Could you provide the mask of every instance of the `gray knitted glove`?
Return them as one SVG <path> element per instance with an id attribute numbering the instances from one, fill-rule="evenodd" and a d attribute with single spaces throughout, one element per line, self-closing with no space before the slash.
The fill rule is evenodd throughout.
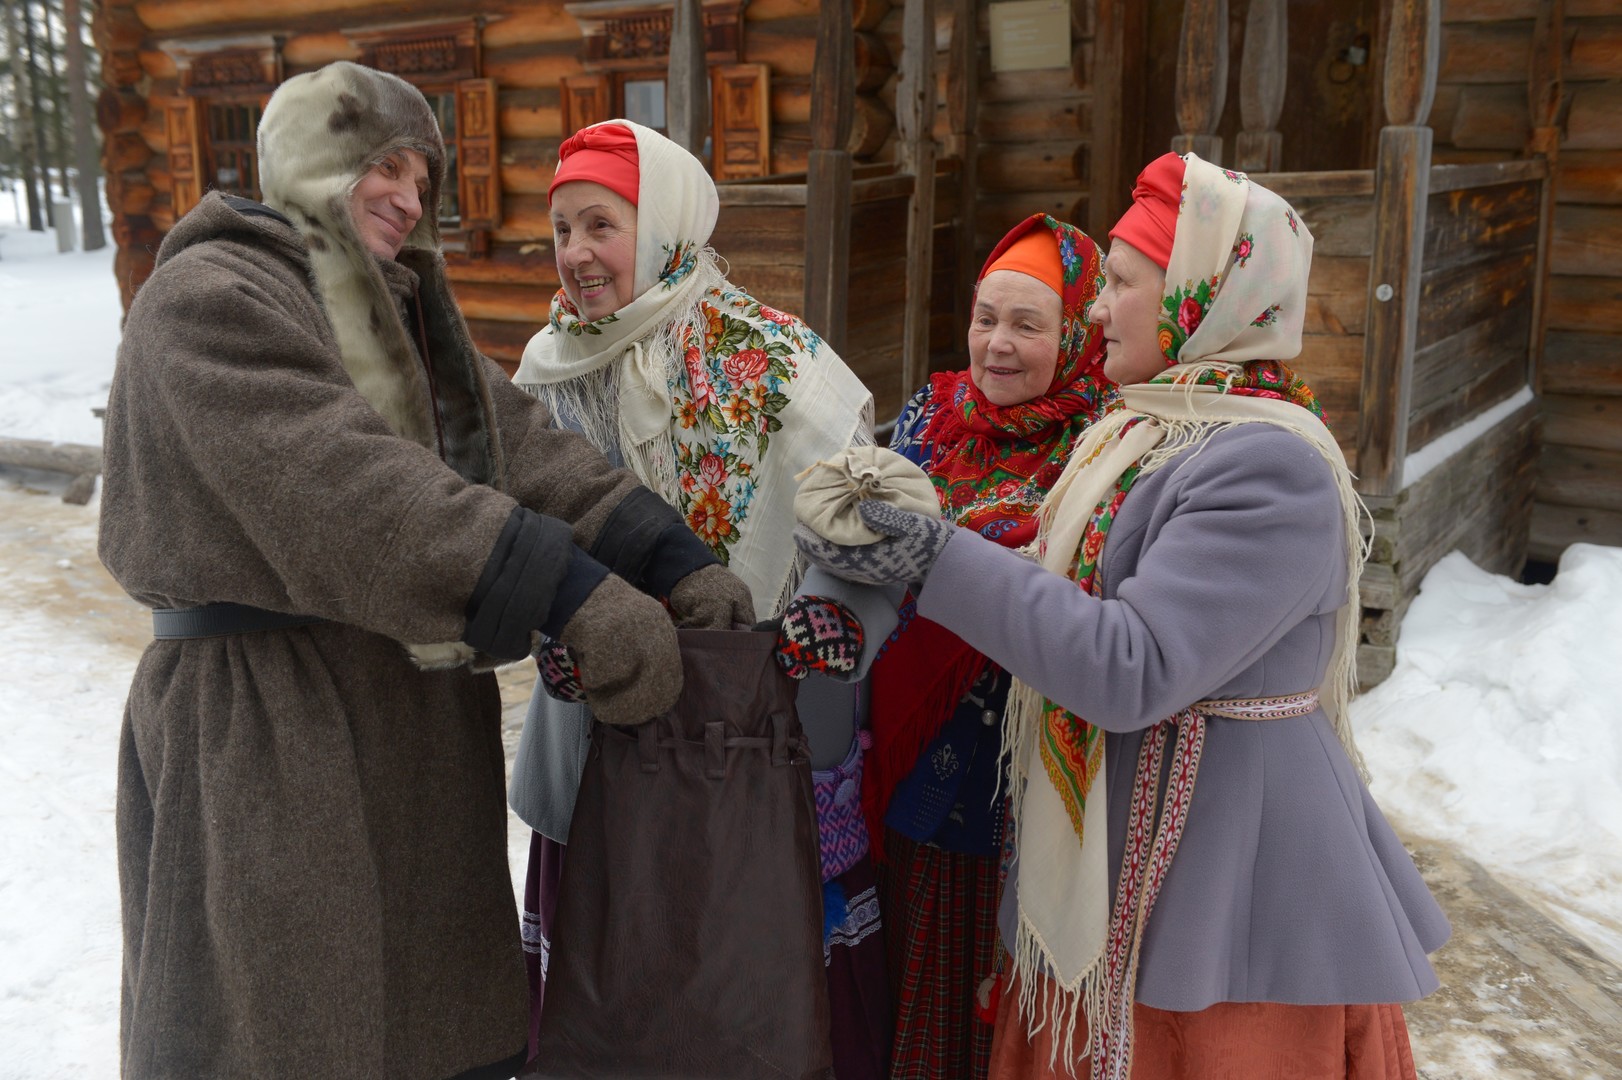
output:
<path id="1" fill-rule="evenodd" d="M 609 724 L 634 725 L 662 714 L 674 706 L 683 685 L 682 663 L 675 628 L 662 604 L 611 573 L 587 597 L 558 635 L 577 661 L 585 699 L 597 719 Z"/>
<path id="2" fill-rule="evenodd" d="M 873 530 L 886 534 L 886 539 L 871 544 L 846 546 L 831 543 L 803 526 L 796 526 L 794 537 L 799 550 L 810 561 L 838 577 L 862 584 L 883 585 L 904 581 L 917 591 L 956 527 L 945 521 L 898 508 L 879 500 L 864 500 L 858 505 L 862 520 Z"/>
<path id="3" fill-rule="evenodd" d="M 678 624 L 684 627 L 707 629 L 733 629 L 735 625 L 749 626 L 757 622 L 750 589 L 741 579 L 716 562 L 702 567 L 679 580 L 669 593 L 670 606 Z"/>

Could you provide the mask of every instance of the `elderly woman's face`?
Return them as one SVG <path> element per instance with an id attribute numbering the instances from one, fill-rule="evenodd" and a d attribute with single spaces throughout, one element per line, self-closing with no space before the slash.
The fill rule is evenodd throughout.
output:
<path id="1" fill-rule="evenodd" d="M 619 310 L 635 299 L 634 281 L 637 210 L 628 200 L 605 186 L 591 181 L 574 181 L 560 185 L 551 196 L 551 213 L 558 270 L 566 292 L 585 321 L 594 321 Z"/>
<path id="2" fill-rule="evenodd" d="M 1106 357 L 1103 369 L 1105 376 L 1121 386 L 1146 381 L 1166 368 L 1169 364 L 1158 343 L 1158 325 L 1165 273 L 1152 259 L 1124 241 L 1117 239 L 1113 243 L 1105 264 L 1107 283 L 1092 305 L 1091 320 L 1100 327 L 1106 342 Z"/>
<path id="3" fill-rule="evenodd" d="M 371 167 L 357 182 L 350 195 L 350 211 L 363 245 L 375 256 L 394 259 L 424 212 L 423 201 L 427 196 L 430 184 L 427 159 L 417 150 L 402 148 L 393 151 Z"/>
<path id="4" fill-rule="evenodd" d="M 978 286 L 968 339 L 971 379 L 990 402 L 1001 407 L 1019 404 L 1047 393 L 1057 368 L 1062 308 L 1060 297 L 1048 285 L 1016 270 L 997 270 L 987 275 Z"/>

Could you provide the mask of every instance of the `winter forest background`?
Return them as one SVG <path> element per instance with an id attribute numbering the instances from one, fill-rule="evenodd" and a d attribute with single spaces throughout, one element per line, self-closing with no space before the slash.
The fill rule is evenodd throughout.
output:
<path id="1" fill-rule="evenodd" d="M 30 228 L 37 229 L 51 220 L 51 202 L 76 200 L 81 209 L 98 201 L 96 182 L 100 153 L 99 138 L 92 124 L 93 101 L 100 75 L 96 54 L 84 44 L 89 33 L 87 9 L 77 0 L 3 0 L 4 33 L 0 58 L 0 178 L 22 184 Z M 84 219 L 86 251 L 99 249 L 105 241 L 100 214 L 92 214 Z"/>
<path id="2" fill-rule="evenodd" d="M 1456 552 L 1434 567 L 1403 625 L 1396 671 L 1353 706 L 1358 737 L 1374 776 L 1372 790 L 1435 884 L 1457 863 L 1482 869 L 1492 886 L 1473 893 L 1516 913 L 1507 932 L 1483 931 L 1439 889 L 1460 933 L 1440 953 L 1446 989 L 1468 1005 L 1433 1022 L 1413 1021 L 1422 1077 L 1615 1076 L 1593 1063 L 1616 1061 L 1622 987 L 1622 731 L 1622 549 L 1577 544 L 1566 551 L 1551 584 L 1526 584 L 1482 572 Z M 63 504 L 64 475 L 0 466 L 0 1080 L 116 1077 L 120 939 L 113 833 L 115 762 L 123 698 L 144 641 L 144 614 L 117 589 L 94 559 L 99 493 L 83 506 Z M 82 45 L 88 13 L 77 0 L 0 0 L 5 26 L 0 42 L 0 438 L 97 445 L 122 317 L 96 184 L 99 151 L 90 113 L 97 73 L 95 55 Z M 68 203 L 79 244 L 64 253 L 46 226 L 52 203 Z M 1566 960 L 1539 968 L 1549 936 L 1529 928 L 1524 911 L 1570 937 Z M 515 881 L 521 889 L 526 833 L 511 828 Z M 1556 990 L 1583 1005 L 1563 1012 L 1545 1006 Z M 1539 985 L 1590 978 L 1596 992 Z M 1504 1048 L 1517 1039 L 1531 1057 L 1519 1058 Z"/>

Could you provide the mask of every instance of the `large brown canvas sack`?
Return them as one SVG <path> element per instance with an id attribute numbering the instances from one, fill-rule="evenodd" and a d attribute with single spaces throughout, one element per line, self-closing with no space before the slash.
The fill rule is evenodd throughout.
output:
<path id="1" fill-rule="evenodd" d="M 526 1077 L 682 1078 L 824 1078 L 830 1069 L 817 835 L 808 748 L 794 709 L 795 685 L 777 666 L 773 632 L 682 630 L 684 690 L 671 712 L 635 728 L 596 726 L 572 822 L 555 923 L 537 1056 Z"/>

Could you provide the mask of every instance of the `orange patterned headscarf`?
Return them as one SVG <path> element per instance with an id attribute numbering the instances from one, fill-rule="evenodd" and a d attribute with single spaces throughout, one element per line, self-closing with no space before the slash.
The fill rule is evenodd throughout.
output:
<path id="1" fill-rule="evenodd" d="M 1091 307 L 1104 283 L 1102 250 L 1080 230 L 1041 213 L 1022 221 L 1003 238 L 986 261 L 980 280 L 996 269 L 1014 269 L 1050 284 L 1061 297 L 1062 313 L 1057 361 L 1052 382 L 1045 394 L 1029 401 L 1002 407 L 989 402 L 966 370 L 935 374 L 931 379 L 929 396 L 934 412 L 922 436 L 932 453 L 925 467 L 934 480 L 944 510 L 959 523 L 1015 548 L 1035 537 L 1035 510 L 1063 467 L 1074 439 L 1113 403 L 1113 387 L 1103 376 L 1104 337 L 1090 321 Z"/>

